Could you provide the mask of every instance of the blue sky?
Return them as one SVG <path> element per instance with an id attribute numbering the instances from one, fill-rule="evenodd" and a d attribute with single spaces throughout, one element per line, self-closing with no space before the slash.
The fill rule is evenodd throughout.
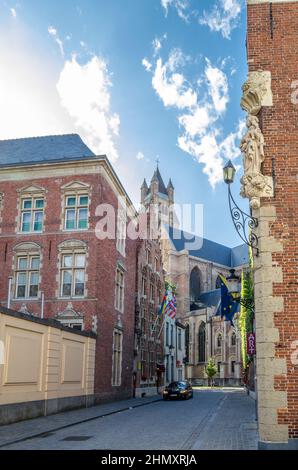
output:
<path id="1" fill-rule="evenodd" d="M 0 139 L 38 135 L 78 132 L 95 153 L 106 153 L 133 201 L 139 202 L 139 188 L 145 176 L 150 181 L 157 157 L 165 184 L 170 176 L 175 186 L 176 203 L 204 204 L 204 237 L 233 246 L 241 243 L 235 232 L 228 212 L 227 189 L 221 179 L 221 167 L 226 158 L 232 158 L 236 166 L 242 164 L 238 148 L 239 140 L 244 128 L 244 115 L 239 106 L 242 85 L 246 77 L 246 53 L 245 46 L 246 24 L 244 0 L 42 0 L 0 0 Z M 239 170 L 233 191 L 242 208 L 247 209 L 247 202 L 239 197 Z"/>

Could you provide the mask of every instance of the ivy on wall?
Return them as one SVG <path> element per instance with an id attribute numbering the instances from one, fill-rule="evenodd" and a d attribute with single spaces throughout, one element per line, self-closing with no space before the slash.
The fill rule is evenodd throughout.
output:
<path id="1" fill-rule="evenodd" d="M 239 321 L 239 325 L 241 338 L 241 354 L 243 367 L 244 371 L 246 370 L 248 365 L 251 361 L 251 357 L 247 353 L 247 335 L 253 331 L 253 314 L 252 310 L 248 308 L 243 305 L 241 305 Z M 250 249 L 249 256 L 249 269 L 245 271 L 242 271 L 241 288 L 241 298 L 247 300 L 252 301 L 254 296 L 253 285 L 253 259 L 252 254 Z"/>

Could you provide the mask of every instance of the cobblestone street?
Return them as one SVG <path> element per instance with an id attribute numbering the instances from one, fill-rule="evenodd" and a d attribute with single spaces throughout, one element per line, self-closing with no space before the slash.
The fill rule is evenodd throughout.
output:
<path id="1" fill-rule="evenodd" d="M 0 445 L 2 449 L 72 449 L 83 450 L 90 449 L 133 450 L 164 450 L 168 449 L 183 450 L 223 449 L 228 450 L 257 450 L 257 427 L 255 419 L 255 403 L 243 390 L 226 389 L 213 391 L 196 389 L 193 400 L 164 402 L 156 397 L 133 400 L 98 406 L 85 410 L 79 410 L 0 427 Z"/>

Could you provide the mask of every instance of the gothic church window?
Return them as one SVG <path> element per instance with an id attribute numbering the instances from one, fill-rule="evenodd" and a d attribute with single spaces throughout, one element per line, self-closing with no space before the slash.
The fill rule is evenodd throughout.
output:
<path id="1" fill-rule="evenodd" d="M 201 288 L 201 275 L 200 270 L 196 267 L 192 269 L 190 276 L 189 288 L 190 294 L 190 310 L 194 310 L 198 307 L 196 307 L 196 303 L 198 302 L 202 289 Z"/>
<path id="2" fill-rule="evenodd" d="M 199 349 L 198 352 L 198 362 L 205 362 L 206 358 L 205 359 L 206 340 L 206 326 L 204 322 L 203 321 L 200 325 L 199 329 L 198 338 L 198 345 Z"/>

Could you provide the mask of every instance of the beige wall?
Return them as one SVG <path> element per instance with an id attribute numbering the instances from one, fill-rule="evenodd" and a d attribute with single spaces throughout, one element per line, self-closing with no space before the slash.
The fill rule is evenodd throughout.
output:
<path id="1" fill-rule="evenodd" d="M 93 395 L 94 389 L 95 339 L 63 330 L 44 324 L 5 314 L 0 312 L 0 343 L 4 352 L 0 367 L 0 405 L 33 401 L 53 399 L 86 395 Z"/>

